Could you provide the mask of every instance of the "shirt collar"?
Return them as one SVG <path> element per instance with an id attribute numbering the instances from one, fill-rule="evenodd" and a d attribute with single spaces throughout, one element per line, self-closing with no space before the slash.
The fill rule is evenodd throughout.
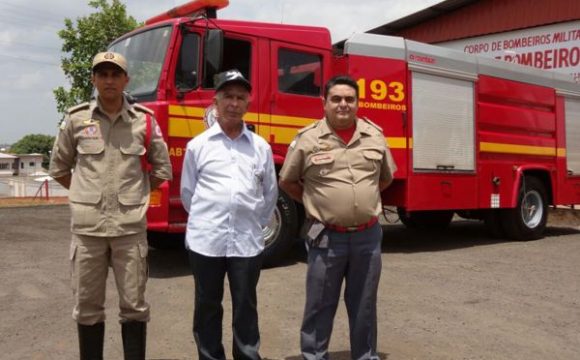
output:
<path id="1" fill-rule="evenodd" d="M 121 116 L 122 120 L 126 122 L 130 122 L 134 118 L 136 118 L 138 114 L 128 102 L 124 96 L 123 99 L 123 104 L 121 110 L 119 114 Z M 97 95 L 96 100 L 91 101 L 89 110 L 93 113 L 98 109 L 101 114 L 105 115 L 105 113 L 101 107 L 100 100 Z"/>
<path id="2" fill-rule="evenodd" d="M 357 133 L 368 135 L 372 135 L 372 130 L 370 126 L 364 121 L 359 118 L 357 118 L 355 123 L 356 127 L 354 134 L 359 134 Z M 326 117 L 321 120 L 321 124 L 319 127 L 319 137 L 323 137 L 328 135 L 334 133 L 328 122 Z"/>
<path id="3" fill-rule="evenodd" d="M 229 139 L 229 138 L 223 131 L 217 120 L 210 128 L 206 130 L 208 133 L 208 137 L 213 137 L 219 135 L 223 136 Z M 252 143 L 253 141 L 252 135 L 251 131 L 247 129 L 245 122 L 242 122 L 242 131 L 240 135 L 235 139 L 238 139 L 244 137 L 246 138 L 248 142 Z"/>

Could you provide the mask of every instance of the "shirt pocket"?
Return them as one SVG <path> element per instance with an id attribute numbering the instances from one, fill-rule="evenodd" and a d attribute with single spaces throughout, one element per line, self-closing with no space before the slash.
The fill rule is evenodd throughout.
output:
<path id="1" fill-rule="evenodd" d="M 80 139 L 76 147 L 77 154 L 77 165 L 74 172 L 78 172 L 80 177 L 98 178 L 101 172 L 101 167 L 104 162 L 104 142 L 100 139 Z"/>
<path id="2" fill-rule="evenodd" d="M 305 171 L 309 176 L 313 176 L 315 178 L 324 178 L 330 173 L 335 162 L 335 155 L 331 153 L 326 153 L 317 153 L 312 155 L 308 158 Z"/>
<path id="3" fill-rule="evenodd" d="M 145 147 L 142 145 L 137 143 L 133 143 L 120 147 L 121 158 L 121 162 L 118 167 L 120 177 L 125 178 L 131 178 L 136 176 L 140 176 L 142 172 L 141 156 L 145 155 L 146 151 Z"/>
<path id="4" fill-rule="evenodd" d="M 380 163 L 383 158 L 383 153 L 379 150 L 370 149 L 368 150 L 362 150 L 362 162 L 361 167 L 360 165 L 361 170 L 368 171 L 377 171 L 380 167 Z"/>

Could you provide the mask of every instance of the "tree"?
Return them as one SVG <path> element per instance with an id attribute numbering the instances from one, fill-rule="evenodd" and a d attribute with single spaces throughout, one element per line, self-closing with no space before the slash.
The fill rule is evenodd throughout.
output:
<path id="1" fill-rule="evenodd" d="M 133 17 L 127 15 L 125 5 L 118 0 L 112 0 L 111 4 L 106 0 L 90 0 L 89 5 L 97 11 L 85 17 L 76 18 L 76 26 L 71 19 L 65 18 L 65 29 L 59 31 L 58 35 L 63 41 L 62 51 L 66 54 L 61 60 L 61 66 L 71 85 L 70 91 L 61 86 L 53 91 L 56 99 L 58 112 L 64 114 L 67 108 L 89 100 L 92 92 L 92 85 L 90 81 L 92 60 L 95 54 L 101 51 L 105 51 L 110 42 L 140 25 Z"/>
<path id="2" fill-rule="evenodd" d="M 38 153 L 43 155 L 43 161 L 42 166 L 48 169 L 48 163 L 52 147 L 55 140 L 54 136 L 45 135 L 41 134 L 33 134 L 25 136 L 10 147 L 10 152 L 16 154 L 25 154 Z"/>

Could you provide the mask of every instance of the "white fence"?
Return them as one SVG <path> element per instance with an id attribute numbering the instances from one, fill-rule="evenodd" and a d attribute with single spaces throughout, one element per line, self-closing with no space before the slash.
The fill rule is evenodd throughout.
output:
<path id="1" fill-rule="evenodd" d="M 48 180 L 48 177 L 21 177 L 14 176 L 10 177 L 0 177 L 0 198 L 5 197 L 34 197 L 36 196 L 46 198 L 48 189 L 48 197 L 55 197 L 68 196 L 68 190 L 64 188 L 59 184 L 53 180 Z"/>

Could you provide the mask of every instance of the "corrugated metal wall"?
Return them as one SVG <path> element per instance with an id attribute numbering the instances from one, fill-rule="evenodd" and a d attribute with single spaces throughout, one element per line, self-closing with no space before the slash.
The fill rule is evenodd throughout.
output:
<path id="1" fill-rule="evenodd" d="M 445 11 L 442 6 L 441 15 L 408 27 L 400 29 L 389 34 L 428 43 L 433 43 L 476 36 L 544 25 L 555 23 L 580 19 L 580 0 L 481 0 L 452 11 Z M 437 11 L 438 4 L 429 9 Z"/>

